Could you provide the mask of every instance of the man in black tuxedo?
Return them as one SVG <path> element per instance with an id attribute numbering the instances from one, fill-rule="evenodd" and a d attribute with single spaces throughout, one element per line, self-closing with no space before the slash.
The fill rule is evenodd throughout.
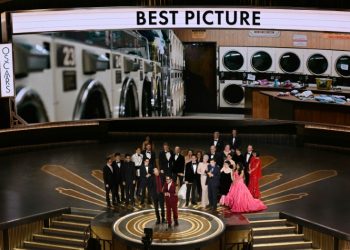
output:
<path id="1" fill-rule="evenodd" d="M 253 150 L 253 146 L 252 145 L 248 145 L 247 147 L 247 151 L 244 155 L 244 169 L 245 179 L 245 183 L 248 187 L 249 183 L 249 167 L 250 161 L 252 157 Z"/>
<path id="2" fill-rule="evenodd" d="M 186 164 L 185 171 L 185 181 L 187 189 L 186 192 L 186 206 L 190 205 L 189 204 L 189 199 L 191 194 L 191 201 L 192 205 L 196 205 L 196 189 L 198 184 L 197 184 L 199 179 L 198 176 L 199 175 L 197 172 L 198 164 L 196 155 L 192 155 L 191 162 L 189 162 Z"/>
<path id="3" fill-rule="evenodd" d="M 217 207 L 217 199 L 218 191 L 220 183 L 220 169 L 218 165 L 216 164 L 215 159 L 211 159 L 210 162 L 210 164 L 208 166 L 208 171 L 207 176 L 208 174 L 207 180 L 208 188 L 209 204 L 212 209 L 212 211 L 216 211 Z"/>
<path id="4" fill-rule="evenodd" d="M 213 134 L 213 139 L 211 141 L 209 146 L 210 146 L 214 145 L 216 148 L 217 152 L 221 152 L 223 150 L 224 146 L 225 145 L 223 140 L 220 137 L 220 133 L 217 131 L 216 130 Z"/>
<path id="5" fill-rule="evenodd" d="M 111 156 L 108 156 L 106 159 L 106 164 L 103 168 L 103 177 L 105 188 L 106 194 L 106 198 L 107 206 L 110 207 L 111 207 L 110 196 L 110 191 L 112 194 L 112 202 L 115 203 L 116 194 L 115 193 L 115 171 L 113 168 L 112 163 L 113 161 Z"/>
<path id="6" fill-rule="evenodd" d="M 163 145 L 163 149 L 159 154 L 159 168 L 161 173 L 166 175 L 169 176 L 172 174 L 173 163 L 174 161 L 174 156 L 173 151 L 169 149 L 169 147 L 168 143 L 165 142 Z"/>
<path id="7" fill-rule="evenodd" d="M 165 178 L 164 175 L 159 172 L 158 168 L 154 168 L 153 171 L 153 175 L 151 176 L 150 185 L 151 194 L 153 201 L 155 211 L 157 219 L 156 224 L 160 224 L 160 216 L 162 219 L 162 223 L 166 223 L 165 219 L 164 200 L 163 187 L 165 182 Z M 161 211 L 161 213 L 159 213 L 159 212 L 159 207 Z"/>
<path id="8" fill-rule="evenodd" d="M 232 129 L 232 133 L 229 139 L 229 143 L 230 145 L 232 150 L 235 151 L 235 149 L 240 147 L 241 145 L 241 140 L 239 136 L 237 135 L 237 131 L 236 129 Z"/>
<path id="9" fill-rule="evenodd" d="M 153 173 L 153 167 L 150 163 L 150 161 L 147 157 L 144 161 L 143 165 L 141 165 L 140 170 L 140 178 L 141 198 L 141 205 L 145 204 L 144 203 L 145 198 L 146 194 L 146 188 L 147 190 L 147 195 L 148 203 L 151 204 L 151 196 L 150 183 L 151 177 Z"/>
<path id="10" fill-rule="evenodd" d="M 209 158 L 209 162 L 212 159 L 214 159 L 217 165 L 221 168 L 222 168 L 223 164 L 223 158 L 222 153 L 217 152 L 217 150 L 215 146 L 213 145 L 211 146 L 210 147 L 210 152 L 208 154 Z"/>
<path id="11" fill-rule="evenodd" d="M 173 163 L 173 170 L 172 168 L 173 174 L 173 180 L 175 184 L 177 182 L 177 178 L 179 178 L 180 183 L 180 187 L 182 186 L 183 182 L 185 165 L 185 161 L 184 157 L 181 153 L 181 150 L 179 146 L 176 146 L 174 150 L 175 150 L 174 158 Z"/>
<path id="12" fill-rule="evenodd" d="M 147 159 L 151 160 L 149 161 L 150 165 L 153 165 L 151 166 L 156 167 L 155 162 L 156 158 L 156 154 L 155 153 L 152 149 L 152 145 L 149 143 L 147 144 L 146 145 L 146 149 L 142 151 L 143 159 L 149 158 Z"/>
<path id="13" fill-rule="evenodd" d="M 125 186 L 126 198 L 126 203 L 128 205 L 130 201 L 133 206 L 135 202 L 134 199 L 134 189 L 136 182 L 136 170 L 134 162 L 131 161 L 131 156 L 128 154 L 125 155 L 125 160 L 122 166 L 122 176 L 123 186 Z"/>
<path id="14" fill-rule="evenodd" d="M 121 156 L 119 152 L 116 152 L 114 155 L 115 160 L 113 161 L 112 165 L 115 170 L 115 190 L 117 201 L 117 203 L 120 203 L 120 201 L 125 201 L 125 193 L 124 186 L 122 183 L 122 177 L 121 170 L 123 163 L 122 159 L 121 161 Z M 119 190 L 120 188 L 121 198 L 121 200 L 120 199 L 119 194 Z"/>

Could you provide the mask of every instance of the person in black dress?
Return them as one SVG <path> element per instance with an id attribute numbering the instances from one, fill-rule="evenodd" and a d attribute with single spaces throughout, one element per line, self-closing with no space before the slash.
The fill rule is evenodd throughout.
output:
<path id="1" fill-rule="evenodd" d="M 225 161 L 221 170 L 220 171 L 220 185 L 219 189 L 221 195 L 226 195 L 229 191 L 232 181 L 232 170 L 230 167 L 230 163 L 229 161 Z"/>

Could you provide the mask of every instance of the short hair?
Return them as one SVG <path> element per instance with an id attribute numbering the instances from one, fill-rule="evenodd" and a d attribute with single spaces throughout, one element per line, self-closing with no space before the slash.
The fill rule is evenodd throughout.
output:
<path id="1" fill-rule="evenodd" d="M 215 159 L 216 158 L 212 158 L 211 157 L 210 162 L 212 161 L 216 162 Z"/>
<path id="2" fill-rule="evenodd" d="M 122 155 L 118 152 L 117 151 L 114 155 L 116 158 L 116 156 L 120 156 Z"/>
<path id="3" fill-rule="evenodd" d="M 125 159 L 127 157 L 131 157 L 131 155 L 129 154 L 125 154 Z"/>
<path id="4" fill-rule="evenodd" d="M 144 161 L 149 160 L 150 160 L 150 159 L 146 157 L 144 160 Z"/>
<path id="5" fill-rule="evenodd" d="M 111 157 L 110 155 L 106 157 L 106 162 L 110 161 L 111 159 L 112 161 L 112 155 Z"/>
<path id="6" fill-rule="evenodd" d="M 166 175 L 166 179 L 167 177 L 172 180 L 172 176 L 168 175 Z"/>
<path id="7" fill-rule="evenodd" d="M 163 146 L 169 146 L 169 145 L 166 141 L 165 143 L 164 141 Z"/>

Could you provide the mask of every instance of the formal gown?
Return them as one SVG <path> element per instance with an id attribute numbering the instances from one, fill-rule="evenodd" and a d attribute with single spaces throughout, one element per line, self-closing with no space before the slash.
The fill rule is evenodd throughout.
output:
<path id="1" fill-rule="evenodd" d="M 228 172 L 222 171 L 220 174 L 220 194 L 222 195 L 226 195 L 229 191 L 232 181 L 232 177 L 231 179 L 232 172 L 230 168 Z"/>
<path id="2" fill-rule="evenodd" d="M 253 156 L 250 162 L 250 167 L 249 167 L 251 172 L 250 175 L 250 179 L 249 183 L 248 188 L 253 197 L 257 199 L 260 199 L 261 196 L 259 186 L 259 181 L 262 176 L 261 163 L 261 162 L 260 158 L 254 157 Z"/>
<path id="3" fill-rule="evenodd" d="M 238 175 L 236 170 L 234 173 L 234 180 L 227 195 L 223 195 L 220 200 L 220 204 L 230 207 L 231 211 L 239 213 L 260 211 L 267 208 L 261 200 L 257 199 L 253 198 L 253 197 L 245 184 L 242 176 Z"/>
<path id="4" fill-rule="evenodd" d="M 200 174 L 200 179 L 202 190 L 201 204 L 203 208 L 204 208 L 209 205 L 208 192 L 208 187 L 206 182 L 207 180 L 207 175 L 206 171 L 208 170 L 208 164 L 206 163 L 200 162 L 197 169 L 197 173 Z"/>

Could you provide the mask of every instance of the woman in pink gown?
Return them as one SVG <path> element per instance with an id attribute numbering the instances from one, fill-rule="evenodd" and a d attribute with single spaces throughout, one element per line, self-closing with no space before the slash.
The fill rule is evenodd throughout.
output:
<path id="1" fill-rule="evenodd" d="M 233 172 L 233 176 L 234 180 L 227 195 L 223 195 L 220 200 L 220 204 L 230 207 L 231 211 L 239 213 L 260 211 L 267 208 L 261 200 L 253 198 L 253 197 L 244 182 L 244 172 L 242 171 L 242 167 L 240 163 L 236 166 L 238 167 Z"/>
<path id="2" fill-rule="evenodd" d="M 248 188 L 253 197 L 257 199 L 260 199 L 261 196 L 259 186 L 259 181 L 262 176 L 261 160 L 258 153 L 254 151 L 253 151 L 252 155 L 253 155 L 250 161 L 249 168 L 249 173 L 250 175 Z"/>

